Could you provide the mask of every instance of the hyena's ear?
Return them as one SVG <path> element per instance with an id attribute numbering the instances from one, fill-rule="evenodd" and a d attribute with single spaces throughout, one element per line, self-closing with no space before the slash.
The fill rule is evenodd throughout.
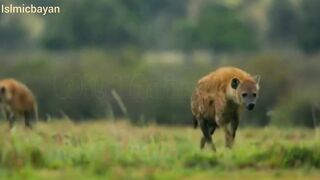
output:
<path id="1" fill-rule="evenodd" d="M 231 86 L 233 89 L 237 89 L 238 85 L 239 87 L 240 81 L 238 78 L 233 78 L 231 81 Z"/>
<path id="2" fill-rule="evenodd" d="M 259 86 L 261 77 L 260 75 L 255 75 L 254 78 L 256 82 L 256 84 L 258 84 Z"/>

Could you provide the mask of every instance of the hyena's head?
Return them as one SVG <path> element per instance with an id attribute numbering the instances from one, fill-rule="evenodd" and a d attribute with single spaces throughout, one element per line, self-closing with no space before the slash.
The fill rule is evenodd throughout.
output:
<path id="1" fill-rule="evenodd" d="M 3 103 L 4 101 L 6 88 L 4 86 L 0 86 L 0 103 Z"/>
<path id="2" fill-rule="evenodd" d="M 240 105 L 245 107 L 248 110 L 253 110 L 256 104 L 256 102 L 258 98 L 259 92 L 259 88 L 260 76 L 256 76 L 252 79 L 242 80 L 244 81 L 242 81 L 237 78 L 233 78 L 231 81 L 231 87 L 234 91 L 235 92 L 234 94 L 236 103 Z"/>
<path id="3" fill-rule="evenodd" d="M 0 103 L 5 103 L 7 101 L 11 99 L 11 94 L 9 91 L 8 93 L 8 89 L 5 85 L 1 85 L 0 83 Z"/>

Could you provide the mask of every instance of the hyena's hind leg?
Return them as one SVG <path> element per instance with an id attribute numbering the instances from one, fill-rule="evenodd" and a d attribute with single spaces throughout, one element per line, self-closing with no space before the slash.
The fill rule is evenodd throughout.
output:
<path id="1" fill-rule="evenodd" d="M 198 121 L 196 117 L 194 115 L 193 118 L 193 125 L 195 130 L 198 126 Z"/>
<path id="2" fill-rule="evenodd" d="M 22 116 L 24 116 L 25 126 L 31 129 L 32 129 L 31 118 L 31 113 L 26 111 L 25 113 L 24 111 L 24 115 Z"/>
<path id="3" fill-rule="evenodd" d="M 217 151 L 216 150 L 214 143 L 213 143 L 211 135 L 212 135 L 215 129 L 215 127 L 210 127 L 210 122 L 209 124 L 208 120 L 205 119 L 200 122 L 200 125 L 203 135 L 202 139 L 201 137 L 200 145 L 200 149 L 203 149 L 204 148 L 206 143 L 210 144 L 213 151 Z"/>

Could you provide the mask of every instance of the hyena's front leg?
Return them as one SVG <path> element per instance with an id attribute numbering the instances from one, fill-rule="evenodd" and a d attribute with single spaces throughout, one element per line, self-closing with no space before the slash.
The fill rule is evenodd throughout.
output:
<path id="1" fill-rule="evenodd" d="M 202 119 L 204 120 L 200 121 L 201 131 L 202 129 L 203 137 L 201 139 L 200 144 L 200 148 L 202 149 L 204 148 L 206 143 L 210 144 L 213 151 L 217 151 L 216 150 L 214 143 L 213 143 L 211 135 L 213 134 L 215 127 L 213 130 L 211 126 L 210 128 L 210 124 L 207 119 Z"/>
<path id="2" fill-rule="evenodd" d="M 210 131 L 211 137 L 213 135 L 217 127 L 218 127 L 216 123 L 214 121 L 210 126 Z"/>
<path id="3" fill-rule="evenodd" d="M 230 121 L 230 124 L 227 124 L 223 126 L 223 128 L 225 135 L 225 139 L 226 147 L 228 148 L 232 148 L 233 146 L 236 133 L 236 131 L 238 127 L 239 122 L 238 118 L 235 118 Z"/>
<path id="4" fill-rule="evenodd" d="M 15 120 L 15 116 L 13 112 L 6 110 L 5 113 L 7 115 L 5 115 L 7 119 L 9 122 L 9 129 L 12 129 L 14 125 Z"/>
<path id="5" fill-rule="evenodd" d="M 222 126 L 222 128 L 225 134 L 225 146 L 228 148 L 232 148 L 233 142 L 232 137 L 232 133 L 229 127 L 228 128 L 228 124 L 226 124 Z"/>
<path id="6" fill-rule="evenodd" d="M 4 106 L 5 105 L 0 105 L 1 111 L 2 116 L 3 115 L 4 120 L 8 120 L 8 117 L 7 112 Z"/>
<path id="7" fill-rule="evenodd" d="M 229 119 L 222 116 L 218 114 L 215 118 L 216 120 L 217 125 L 222 129 L 223 129 L 223 130 L 225 134 L 225 145 L 227 148 L 231 148 L 233 143 L 232 132 L 229 127 L 230 123 Z"/>
<path id="8" fill-rule="evenodd" d="M 239 120 L 237 117 L 235 118 L 231 121 L 231 133 L 232 145 L 233 145 L 236 134 L 237 129 L 239 124 Z"/>

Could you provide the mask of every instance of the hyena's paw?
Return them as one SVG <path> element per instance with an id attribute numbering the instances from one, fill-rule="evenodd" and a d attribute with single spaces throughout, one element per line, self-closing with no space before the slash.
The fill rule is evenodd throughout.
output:
<path id="1" fill-rule="evenodd" d="M 212 141 L 210 144 L 212 151 L 216 152 L 216 148 L 214 143 Z"/>
<path id="2" fill-rule="evenodd" d="M 206 142 L 206 141 L 205 137 L 202 137 L 200 141 L 200 148 L 201 150 L 204 149 Z"/>
<path id="3" fill-rule="evenodd" d="M 227 138 L 225 146 L 226 146 L 226 148 L 232 149 L 233 145 L 234 145 L 234 141 L 233 138 Z"/>

